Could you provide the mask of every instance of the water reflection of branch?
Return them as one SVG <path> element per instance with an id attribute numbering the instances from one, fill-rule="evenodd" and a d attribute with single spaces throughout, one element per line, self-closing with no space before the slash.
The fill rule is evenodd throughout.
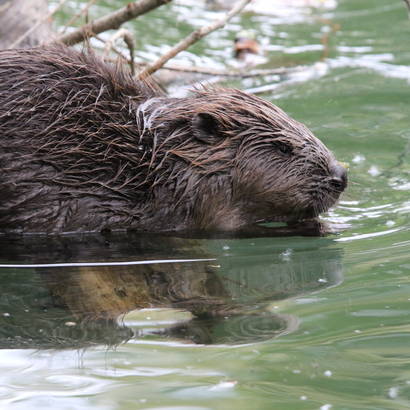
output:
<path id="1" fill-rule="evenodd" d="M 325 26 L 323 26 L 328 28 L 324 33 L 321 39 L 322 45 L 323 45 L 323 49 L 321 59 L 322 61 L 328 57 L 329 56 L 330 46 L 330 39 L 332 34 L 334 34 L 339 31 L 341 27 L 340 24 L 332 22 L 331 20 L 327 19 L 322 19 L 322 18 L 318 21 L 326 25 Z"/>
<path id="2" fill-rule="evenodd" d="M 407 157 L 409 156 L 410 152 L 410 142 L 409 142 L 402 152 L 399 153 L 396 163 L 384 171 L 380 173 L 380 176 L 383 176 L 388 178 L 392 177 L 392 172 L 395 177 L 397 173 L 396 170 L 406 164 L 407 164 Z"/>
<path id="3" fill-rule="evenodd" d="M 174 57 L 182 51 L 186 49 L 210 33 L 222 27 L 233 17 L 241 12 L 247 4 L 249 4 L 251 0 L 239 0 L 230 11 L 226 13 L 224 17 L 207 26 L 204 26 L 192 32 L 185 38 L 154 62 L 143 69 L 138 76 L 140 79 L 144 79 L 165 65 L 165 63 Z"/>

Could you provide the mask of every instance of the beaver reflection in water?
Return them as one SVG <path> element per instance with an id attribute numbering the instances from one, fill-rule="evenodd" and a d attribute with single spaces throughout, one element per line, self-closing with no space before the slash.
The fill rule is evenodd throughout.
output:
<path id="1" fill-rule="evenodd" d="M 346 171 L 335 159 L 333 155 L 305 126 L 294 120 L 273 104 L 238 90 L 221 88 L 206 88 L 194 91 L 188 98 L 169 98 L 156 89 L 134 79 L 126 71 L 108 65 L 95 56 L 60 47 L 0 51 L 0 232 L 47 233 L 133 229 L 153 232 L 166 231 L 237 231 L 261 222 L 275 221 L 292 222 L 313 218 L 333 205 L 346 186 Z"/>

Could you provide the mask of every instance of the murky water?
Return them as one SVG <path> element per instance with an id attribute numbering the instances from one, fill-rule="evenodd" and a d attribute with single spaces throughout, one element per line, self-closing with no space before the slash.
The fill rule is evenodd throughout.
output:
<path id="1" fill-rule="evenodd" d="M 43 264 L 32 268 L 6 267 L 0 268 L 0 407 L 16 409 L 233 409 L 401 409 L 410 407 L 410 136 L 409 113 L 410 91 L 410 22 L 401 0 L 340 0 L 316 10 L 281 8 L 278 14 L 267 6 L 235 19 L 225 31 L 215 33 L 179 57 L 178 63 L 220 68 L 236 67 L 231 55 L 232 39 L 241 28 L 253 28 L 264 50 L 264 63 L 256 68 L 294 67 L 298 70 L 284 75 L 231 80 L 223 83 L 257 91 L 305 123 L 335 152 L 338 158 L 350 164 L 350 186 L 339 205 L 324 217 L 333 223 L 350 225 L 343 233 L 323 238 L 263 238 L 196 240 L 155 236 L 123 235 L 67 237 L 52 240 L 33 238 L 1 238 L 0 257 L 2 265 Z M 219 15 L 219 11 L 204 9 L 201 2 L 181 1 L 128 24 L 136 32 L 140 59 L 150 59 L 164 51 L 190 30 Z M 101 2 L 92 11 L 92 16 L 103 14 L 122 2 Z M 80 2 L 71 2 L 59 16 L 59 25 L 76 11 Z M 155 261 L 145 264 L 134 264 L 138 261 Z"/>

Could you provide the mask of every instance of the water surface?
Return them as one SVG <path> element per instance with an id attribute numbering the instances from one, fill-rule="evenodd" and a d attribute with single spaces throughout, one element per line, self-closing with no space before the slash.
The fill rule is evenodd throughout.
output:
<path id="1" fill-rule="evenodd" d="M 264 63 L 257 68 L 295 67 L 299 70 L 285 75 L 219 81 L 224 84 L 254 90 L 306 124 L 334 151 L 339 160 L 349 163 L 350 186 L 340 203 L 323 218 L 337 224 L 350 226 L 341 233 L 323 238 L 259 238 L 194 240 L 141 235 L 104 237 L 89 235 L 52 240 L 1 238 L 1 264 L 112 263 L 106 266 L 0 268 L 0 329 L 0 402 L 2 408 L 111 409 L 401 409 L 410 407 L 410 194 L 410 127 L 409 123 L 410 79 L 410 23 L 402 1 L 374 0 L 340 0 L 324 8 L 272 15 L 269 10 L 236 17 L 227 29 L 213 34 L 178 57 L 178 63 L 221 68 L 236 66 L 230 56 L 233 37 L 242 27 L 254 29 L 265 50 Z M 139 59 L 148 60 L 160 54 L 190 30 L 219 15 L 219 11 L 204 9 L 202 3 L 179 1 L 128 24 L 136 33 Z M 99 2 L 91 16 L 103 15 L 123 2 Z M 70 2 L 56 22 L 62 25 L 81 2 Z M 118 262 L 157 261 L 140 265 L 114 265 Z"/>

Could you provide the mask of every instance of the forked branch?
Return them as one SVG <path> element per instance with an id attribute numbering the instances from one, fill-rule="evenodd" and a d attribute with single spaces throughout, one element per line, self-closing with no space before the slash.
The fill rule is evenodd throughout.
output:
<path id="1" fill-rule="evenodd" d="M 182 51 L 186 49 L 210 33 L 222 27 L 233 17 L 241 12 L 247 4 L 248 4 L 253 0 L 239 0 L 230 11 L 226 13 L 224 17 L 207 26 L 202 27 L 190 33 L 187 37 L 182 40 L 166 53 L 159 58 L 154 62 L 143 69 L 138 76 L 139 79 L 145 79 L 164 65 L 168 61 Z"/>

